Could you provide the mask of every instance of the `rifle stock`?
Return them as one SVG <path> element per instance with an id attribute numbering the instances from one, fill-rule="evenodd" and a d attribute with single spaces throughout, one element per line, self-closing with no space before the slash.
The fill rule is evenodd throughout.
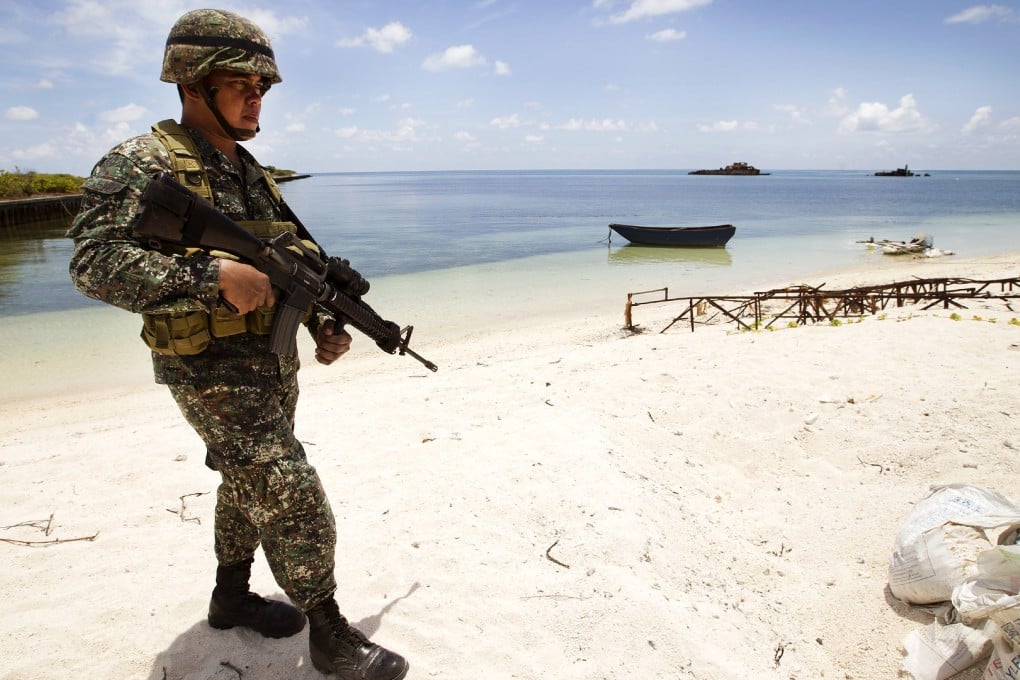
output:
<path id="1" fill-rule="evenodd" d="M 302 318 L 313 304 L 340 322 L 351 325 L 375 341 L 378 347 L 388 353 L 408 354 L 432 371 L 438 370 L 437 366 L 419 355 L 408 347 L 413 327 L 409 326 L 402 330 L 398 325 L 379 316 L 360 296 L 368 289 L 368 283 L 342 259 L 334 258 L 324 259 L 319 253 L 304 245 L 294 234 L 286 232 L 270 240 L 260 239 L 217 210 L 213 205 L 179 183 L 166 173 L 162 173 L 151 180 L 142 194 L 139 209 L 132 226 L 135 234 L 148 240 L 231 253 L 266 274 L 273 285 L 281 291 L 270 335 L 270 350 L 278 354 L 292 356 L 296 353 L 296 334 Z"/>

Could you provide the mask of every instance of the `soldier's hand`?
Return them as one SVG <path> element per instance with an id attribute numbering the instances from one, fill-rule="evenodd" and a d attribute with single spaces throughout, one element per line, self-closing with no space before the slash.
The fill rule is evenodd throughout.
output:
<path id="1" fill-rule="evenodd" d="M 341 325 L 335 326 L 335 321 L 327 320 L 319 327 L 316 337 L 316 349 L 315 356 L 317 361 L 324 365 L 329 365 L 349 351 L 352 342 L 352 338 Z"/>
<path id="2" fill-rule="evenodd" d="M 228 259 L 221 259 L 219 265 L 219 285 L 221 297 L 241 314 L 245 314 L 259 307 L 271 307 L 276 303 L 269 278 L 262 272 L 247 264 Z"/>

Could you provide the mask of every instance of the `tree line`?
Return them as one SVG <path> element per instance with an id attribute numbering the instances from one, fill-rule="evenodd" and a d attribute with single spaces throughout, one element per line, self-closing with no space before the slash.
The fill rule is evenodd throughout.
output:
<path id="1" fill-rule="evenodd" d="M 15 171 L 11 172 L 0 169 L 0 198 L 5 200 L 29 198 L 34 196 L 45 195 L 77 194 L 81 192 L 81 188 L 84 178 L 64 173 L 57 174 Z"/>

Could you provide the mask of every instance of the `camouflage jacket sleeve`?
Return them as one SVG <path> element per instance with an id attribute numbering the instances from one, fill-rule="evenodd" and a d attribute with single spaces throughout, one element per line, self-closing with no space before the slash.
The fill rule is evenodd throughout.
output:
<path id="1" fill-rule="evenodd" d="M 158 311 L 180 311 L 207 308 L 218 298 L 219 263 L 215 258 L 200 254 L 188 257 L 164 254 L 149 248 L 131 234 L 131 223 L 138 208 L 139 198 L 151 177 L 162 171 L 172 171 L 169 160 L 159 143 L 149 134 L 122 143 L 106 155 L 95 167 L 83 186 L 82 206 L 67 235 L 75 241 L 70 266 L 70 274 L 75 287 L 85 295 L 133 312 Z"/>

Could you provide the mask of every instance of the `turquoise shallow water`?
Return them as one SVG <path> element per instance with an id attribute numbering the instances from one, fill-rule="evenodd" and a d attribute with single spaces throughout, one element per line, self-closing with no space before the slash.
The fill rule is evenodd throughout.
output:
<path id="1" fill-rule="evenodd" d="M 521 280 L 523 288 L 542 287 L 544 280 L 564 289 L 573 284 L 598 294 L 669 285 L 697 293 L 733 289 L 771 278 L 791 277 L 822 270 L 871 265 L 882 256 L 856 242 L 868 238 L 906 240 L 920 232 L 932 234 L 936 246 L 967 258 L 1020 250 L 1020 172 L 935 172 L 930 177 L 877 178 L 866 172 L 781 171 L 762 177 L 688 176 L 685 171 L 517 171 L 322 174 L 282 185 L 287 201 L 330 253 L 342 255 L 374 283 L 392 277 L 413 288 L 414 275 L 427 273 L 456 285 L 484 287 L 477 277 L 499 271 L 499 281 Z M 65 224 L 50 224 L 0 233 L 0 318 L 98 305 L 74 291 L 66 275 L 71 243 L 62 237 Z M 724 250 L 659 249 L 629 245 L 619 235 L 608 239 L 610 222 L 656 225 L 736 224 L 737 233 Z"/>

